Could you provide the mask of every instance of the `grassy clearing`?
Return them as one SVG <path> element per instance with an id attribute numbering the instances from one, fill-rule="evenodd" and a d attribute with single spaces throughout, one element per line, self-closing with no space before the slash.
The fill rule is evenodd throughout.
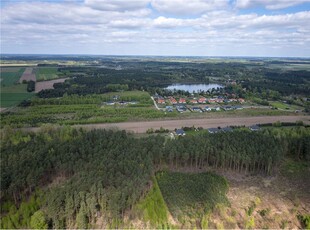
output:
<path id="1" fill-rule="evenodd" d="M 9 87 L 17 83 L 25 69 L 23 68 L 14 68 L 15 71 L 11 70 L 7 72 L 1 72 L 1 89 L 2 91 L 2 87 Z"/>
<path id="2" fill-rule="evenodd" d="M 294 105 L 292 105 L 286 104 L 282 102 L 277 101 L 275 102 L 270 102 L 270 104 L 274 107 L 279 109 L 294 110 L 301 109 L 301 107 Z"/>
<path id="3" fill-rule="evenodd" d="M 27 85 L 25 84 L 17 84 L 19 85 L 14 85 L 9 87 L 5 87 L 1 88 L 1 103 L 0 107 L 6 108 L 4 107 L 10 107 L 18 105 L 21 101 L 31 98 L 34 94 L 32 93 L 27 92 Z"/>
<path id="4" fill-rule="evenodd" d="M 196 227 L 201 228 L 206 222 L 205 217 L 219 204 L 229 204 L 226 195 L 228 188 L 227 182 L 223 177 L 210 173 L 204 173 L 190 174 L 174 172 L 161 172 L 156 175 L 160 189 L 171 213 L 182 225 L 183 227 L 190 228 Z"/>
<path id="5" fill-rule="evenodd" d="M 295 160 L 293 159 L 287 158 L 283 163 L 281 166 L 281 171 L 282 175 L 289 177 L 300 177 L 306 174 L 309 174 L 308 169 L 309 171 L 310 165 L 308 162 Z"/>
<path id="6" fill-rule="evenodd" d="M 153 185 L 151 189 L 145 197 L 137 203 L 134 209 L 137 213 L 140 219 L 142 219 L 145 223 L 149 222 L 152 227 L 160 228 L 165 229 L 168 222 L 168 209 L 160 190 L 155 177 L 154 179 L 153 177 Z"/>
<path id="7" fill-rule="evenodd" d="M 63 75 L 62 73 L 58 71 L 58 68 L 48 67 L 41 67 L 36 69 L 36 75 L 37 81 L 41 81 L 57 79 L 58 78 L 63 77 Z"/>

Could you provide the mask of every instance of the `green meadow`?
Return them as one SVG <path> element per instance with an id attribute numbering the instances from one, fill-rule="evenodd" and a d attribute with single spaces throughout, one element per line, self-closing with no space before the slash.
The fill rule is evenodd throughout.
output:
<path id="1" fill-rule="evenodd" d="M 59 78 L 63 76 L 63 74 L 62 73 L 58 71 L 58 68 L 48 67 L 43 67 L 39 68 L 36 68 L 36 75 L 37 81 L 51 80 Z"/>

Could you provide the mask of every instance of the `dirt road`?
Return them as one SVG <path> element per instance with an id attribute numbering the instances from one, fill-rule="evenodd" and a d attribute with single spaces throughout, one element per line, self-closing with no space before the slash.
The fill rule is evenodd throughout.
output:
<path id="1" fill-rule="evenodd" d="M 305 123 L 310 123 L 310 116 L 263 116 L 261 117 L 254 117 L 232 118 L 194 119 L 178 120 L 151 121 L 135 122 L 114 123 L 106 124 L 94 124 L 82 125 L 82 127 L 93 129 L 104 128 L 109 128 L 118 127 L 116 128 L 132 131 L 136 133 L 145 133 L 149 128 L 158 129 L 162 127 L 166 129 L 173 130 L 176 128 L 196 126 L 195 127 L 211 128 L 231 126 L 245 125 L 246 126 L 263 123 L 273 123 L 278 121 L 287 122 L 293 122 L 301 120 Z"/>
<path id="2" fill-rule="evenodd" d="M 304 124 L 310 124 L 310 116 L 261 116 L 259 117 L 233 117 L 217 118 L 195 119 L 171 120 L 143 121 L 139 121 L 116 123 L 109 123 L 77 125 L 72 126 L 77 128 L 94 129 L 117 129 L 131 131 L 135 133 L 145 133 L 149 128 L 158 129 L 162 127 L 166 129 L 173 130 L 176 128 L 187 127 L 193 127 L 191 126 L 206 128 L 204 129 L 231 126 L 239 126 L 243 125 L 248 126 L 259 124 L 273 123 L 278 121 L 285 122 L 290 122 L 303 121 Z M 37 131 L 41 128 L 26 128 L 23 130 L 33 131 Z"/>
<path id="3" fill-rule="evenodd" d="M 164 120 L 132 122 L 114 123 L 95 124 L 75 125 L 74 127 L 90 129 L 106 129 L 115 128 L 123 130 L 131 131 L 135 133 L 145 133 L 149 128 L 158 129 L 162 127 L 166 129 L 173 130 L 176 128 L 186 127 L 190 127 L 194 126 L 196 127 L 211 128 L 231 126 L 239 126 L 243 125 L 248 126 L 256 124 L 273 123 L 278 121 L 285 122 L 291 122 L 302 121 L 306 124 L 310 124 L 310 116 L 259 116 L 257 117 L 249 117 L 227 118 L 217 118 L 195 119 L 173 120 Z M 40 128 L 27 128 L 27 130 L 37 131 Z"/>

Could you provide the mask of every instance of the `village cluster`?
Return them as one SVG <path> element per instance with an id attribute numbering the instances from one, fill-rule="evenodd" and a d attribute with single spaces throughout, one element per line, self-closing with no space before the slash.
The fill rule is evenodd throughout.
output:
<path id="1" fill-rule="evenodd" d="M 188 111 L 193 112 L 205 112 L 225 110 L 225 111 L 232 110 L 239 110 L 244 108 L 240 104 L 245 103 L 245 99 L 241 98 L 236 99 L 236 98 L 227 99 L 221 96 L 213 98 L 207 98 L 203 97 L 197 98 L 186 98 L 182 97 L 178 99 L 178 100 L 171 96 L 165 98 L 159 95 L 154 95 L 153 97 L 156 102 L 158 107 L 165 109 L 165 111 L 169 112 L 173 112 L 175 108 L 175 110 L 181 113 Z"/>

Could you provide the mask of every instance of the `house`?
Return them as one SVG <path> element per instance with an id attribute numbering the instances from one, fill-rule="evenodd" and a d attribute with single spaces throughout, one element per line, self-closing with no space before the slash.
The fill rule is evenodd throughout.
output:
<path id="1" fill-rule="evenodd" d="M 199 103 L 196 101 L 198 100 L 193 99 L 192 100 L 191 98 L 190 103 L 195 104 Z"/>
<path id="2" fill-rule="evenodd" d="M 220 131 L 218 128 L 210 128 L 209 127 L 208 132 L 212 134 L 217 133 Z"/>
<path id="3" fill-rule="evenodd" d="M 204 97 L 202 97 L 198 99 L 198 103 L 202 104 L 206 103 L 207 99 Z"/>
<path id="4" fill-rule="evenodd" d="M 129 104 L 125 101 L 120 101 L 119 104 L 122 105 L 126 105 Z"/>
<path id="5" fill-rule="evenodd" d="M 175 98 L 171 97 L 170 97 L 169 101 L 170 99 L 170 101 L 173 105 L 177 104 L 177 102 Z"/>
<path id="6" fill-rule="evenodd" d="M 201 107 L 192 107 L 192 111 L 195 112 L 201 112 L 203 111 L 199 108 Z"/>
<path id="7" fill-rule="evenodd" d="M 173 107 L 171 106 L 166 106 L 166 111 L 169 112 L 173 112 Z"/>
<path id="8" fill-rule="evenodd" d="M 158 98 L 157 101 L 158 104 L 165 104 L 165 100 L 162 98 Z"/>
<path id="9" fill-rule="evenodd" d="M 215 103 L 216 101 L 216 99 L 212 98 L 207 100 L 209 101 L 207 102 L 211 103 Z"/>
<path id="10" fill-rule="evenodd" d="M 234 130 L 230 127 L 228 126 L 223 128 L 220 130 L 224 132 L 230 132 Z"/>
<path id="11" fill-rule="evenodd" d="M 234 109 L 238 110 L 242 110 L 244 108 L 242 106 L 238 105 L 239 106 L 234 106 Z"/>
<path id="12" fill-rule="evenodd" d="M 209 108 L 211 107 L 205 106 L 204 110 L 205 108 L 205 111 L 211 111 L 213 109 Z"/>
<path id="13" fill-rule="evenodd" d="M 213 108 L 214 110 L 219 111 L 220 111 L 221 108 L 218 106 L 217 106 Z"/>
<path id="14" fill-rule="evenodd" d="M 114 105 L 116 103 L 112 101 L 108 101 L 107 103 L 106 101 L 106 105 Z"/>
<path id="15" fill-rule="evenodd" d="M 175 133 L 177 134 L 175 135 L 181 136 L 185 136 L 186 135 L 183 129 L 176 129 Z"/>
<path id="16" fill-rule="evenodd" d="M 218 98 L 214 100 L 216 101 L 215 102 L 219 103 L 223 103 L 224 101 L 224 99 L 222 98 Z"/>
<path id="17" fill-rule="evenodd" d="M 180 105 L 176 106 L 177 111 L 181 113 L 185 112 L 187 110 L 185 106 L 183 105 Z"/>
<path id="18" fill-rule="evenodd" d="M 260 129 L 261 128 L 257 125 L 252 125 L 254 126 L 251 126 L 248 128 L 252 131 L 259 131 Z"/>
<path id="19" fill-rule="evenodd" d="M 180 104 L 186 104 L 186 102 L 185 98 L 180 98 L 179 101 Z"/>
<path id="20" fill-rule="evenodd" d="M 233 110 L 235 108 L 231 106 L 223 106 L 223 109 L 226 111 Z"/>
<path id="21" fill-rule="evenodd" d="M 238 102 L 243 103 L 246 101 L 242 98 L 240 98 L 239 97 Z"/>

